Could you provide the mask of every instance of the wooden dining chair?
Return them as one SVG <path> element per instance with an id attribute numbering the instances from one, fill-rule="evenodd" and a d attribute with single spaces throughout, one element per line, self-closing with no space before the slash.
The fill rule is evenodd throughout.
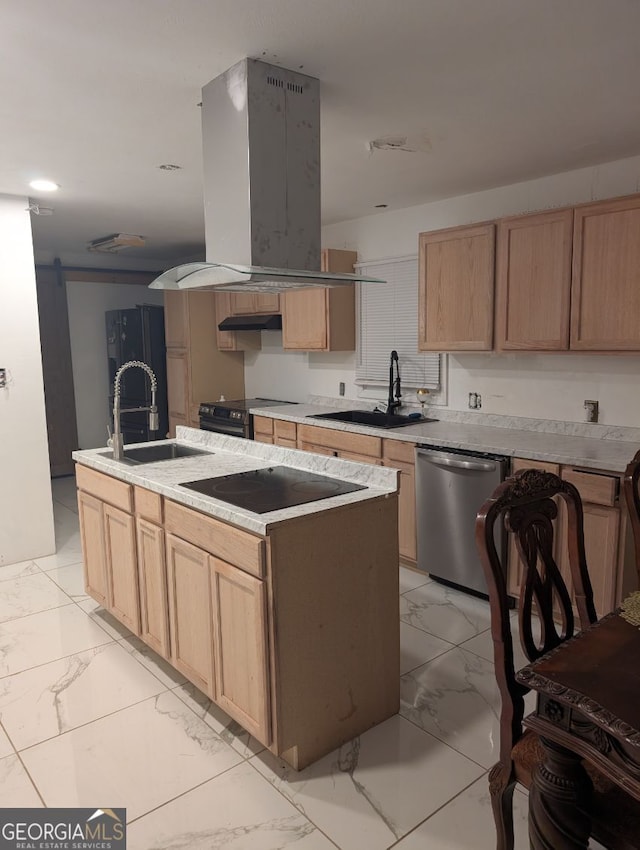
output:
<path id="1" fill-rule="evenodd" d="M 638 576 L 638 586 L 640 589 L 640 449 L 626 467 L 624 478 L 624 491 L 634 543 L 636 569 Z"/>
<path id="2" fill-rule="evenodd" d="M 503 524 L 509 536 L 513 536 L 523 569 L 518 612 L 520 642 L 528 660 L 532 662 L 574 635 L 576 628 L 571 597 L 555 558 L 554 538 L 557 533 L 558 503 L 561 499 L 566 504 L 567 540 L 574 597 L 580 629 L 588 627 L 597 620 L 585 556 L 582 503 L 577 488 L 555 475 L 541 470 L 528 469 L 520 471 L 500 485 L 479 510 L 476 521 L 476 541 L 489 592 L 496 678 L 501 698 L 499 760 L 489 773 L 489 784 L 497 837 L 497 850 L 514 850 L 512 801 L 516 782 L 529 789 L 534 768 L 545 756 L 537 734 L 523 728 L 524 698 L 530 690 L 516 681 L 510 611 L 506 584 L 507 546 L 502 553 L 496 546 L 494 532 L 498 524 Z M 592 817 L 594 837 L 607 847 L 628 849 L 640 847 L 640 806 L 585 761 L 594 789 Z"/>

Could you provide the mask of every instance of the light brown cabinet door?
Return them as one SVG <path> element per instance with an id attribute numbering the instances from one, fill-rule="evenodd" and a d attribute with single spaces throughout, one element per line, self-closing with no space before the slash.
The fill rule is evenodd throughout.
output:
<path id="1" fill-rule="evenodd" d="M 352 285 L 332 288 L 287 292 L 280 299 L 283 318 L 283 349 L 288 350 L 347 351 L 355 350 L 355 290 Z M 321 253 L 321 270 L 352 275 L 357 257 L 357 252 L 335 249 L 323 249 Z"/>
<path id="2" fill-rule="evenodd" d="M 187 351 L 182 349 L 167 350 L 166 360 L 167 364 L 167 385 L 169 418 L 176 418 L 182 420 L 187 424 L 189 416 L 189 394 L 188 390 L 189 380 L 189 368 Z"/>
<path id="3" fill-rule="evenodd" d="M 640 350 L 640 219 L 640 196 L 576 207 L 574 221 L 573 259 L 570 348 L 576 350 Z"/>
<path id="4" fill-rule="evenodd" d="M 211 597 L 208 553 L 172 535 L 167 533 L 166 542 L 171 652 L 172 664 L 201 690 L 214 699 L 215 695 L 213 674 L 212 627 Z"/>
<path id="5" fill-rule="evenodd" d="M 495 224 L 489 223 L 419 234 L 419 349 L 425 351 L 478 351 L 491 350 L 493 342 Z"/>
<path id="6" fill-rule="evenodd" d="M 618 502 L 619 480 L 617 476 L 564 467 L 561 476 L 576 486 L 582 498 L 584 519 L 585 556 L 593 591 L 595 608 L 599 618 L 614 609 L 616 601 L 616 590 L 619 566 L 618 559 L 618 545 L 620 533 L 621 516 Z M 562 510 L 562 547 L 561 556 L 563 575 L 573 597 L 566 539 L 566 514 Z"/>
<path id="7" fill-rule="evenodd" d="M 298 350 L 328 350 L 327 293 L 326 289 L 319 289 L 294 291 L 283 295 L 283 349 Z"/>
<path id="8" fill-rule="evenodd" d="M 187 346 L 188 336 L 187 294 L 183 292 L 167 290 L 164 294 L 165 343 L 167 348 L 183 348 Z"/>
<path id="9" fill-rule="evenodd" d="M 216 700 L 223 709 L 263 743 L 268 745 L 271 739 L 270 730 L 267 621 L 266 616 L 266 590 L 264 582 L 219 559 L 211 557 L 210 562 L 214 633 L 216 684 Z"/>
<path id="10" fill-rule="evenodd" d="M 84 584 L 86 592 L 102 606 L 107 608 L 107 598 L 108 592 L 104 542 L 103 503 L 98 499 L 82 491 L 78 491 L 79 522 L 83 557 Z"/>
<path id="11" fill-rule="evenodd" d="M 109 592 L 108 599 L 110 612 L 135 634 L 140 635 L 140 621 L 135 523 L 134 516 L 105 503 L 103 507 L 105 553 Z"/>
<path id="12" fill-rule="evenodd" d="M 537 215 L 527 215 L 504 219 L 499 222 L 497 237 L 496 296 L 496 348 L 503 350 L 566 350 L 569 345 L 569 322 L 572 244 L 573 209 L 566 209 Z"/>
<path id="13" fill-rule="evenodd" d="M 253 312 L 260 314 L 261 313 L 280 313 L 280 298 L 278 293 L 254 293 Z"/>
<path id="14" fill-rule="evenodd" d="M 242 293 L 238 293 L 234 292 L 230 294 L 230 306 L 231 310 L 230 315 L 249 315 L 254 313 L 255 301 L 255 294 L 250 292 Z"/>
<path id="15" fill-rule="evenodd" d="M 140 608 L 140 636 L 154 651 L 166 658 L 170 656 L 167 581 L 165 551 L 165 535 L 162 527 L 141 519 L 137 519 L 137 541 Z"/>
<path id="16" fill-rule="evenodd" d="M 388 466 L 393 466 L 400 470 L 398 501 L 398 521 L 399 553 L 401 558 L 415 565 L 417 557 L 416 524 L 415 465 L 402 464 L 397 461 L 388 462 Z"/>

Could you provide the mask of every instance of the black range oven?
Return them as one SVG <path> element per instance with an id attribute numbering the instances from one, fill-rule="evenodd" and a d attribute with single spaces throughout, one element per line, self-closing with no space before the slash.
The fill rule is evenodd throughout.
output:
<path id="1" fill-rule="evenodd" d="M 209 402 L 201 403 L 199 409 L 200 429 L 243 438 L 254 439 L 253 418 L 249 412 L 251 408 L 292 404 L 292 402 L 258 398 L 237 400 Z"/>

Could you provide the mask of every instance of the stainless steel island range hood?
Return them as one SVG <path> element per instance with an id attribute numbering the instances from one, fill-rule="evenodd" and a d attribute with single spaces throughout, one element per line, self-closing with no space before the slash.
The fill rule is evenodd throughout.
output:
<path id="1" fill-rule="evenodd" d="M 151 288 L 270 292 L 311 287 L 325 287 L 361 282 L 383 282 L 375 278 L 320 272 L 320 119 L 319 80 L 256 60 L 244 59 L 202 88 L 202 108 L 206 262 L 190 263 L 171 268 L 152 281 Z"/>

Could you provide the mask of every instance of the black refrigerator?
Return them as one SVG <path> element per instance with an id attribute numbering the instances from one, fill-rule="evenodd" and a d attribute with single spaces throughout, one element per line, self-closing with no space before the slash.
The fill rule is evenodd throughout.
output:
<path id="1" fill-rule="evenodd" d="M 156 399 L 160 426 L 158 432 L 148 431 L 148 412 L 121 413 L 121 427 L 124 443 L 128 444 L 166 438 L 168 427 L 166 364 L 166 352 L 164 326 L 164 310 L 161 306 L 141 305 L 132 308 L 105 312 L 109 379 L 109 412 L 113 410 L 114 381 L 117 370 L 125 363 L 132 360 L 142 361 L 151 367 L 156 376 L 158 385 Z M 121 409 L 148 406 L 151 402 L 150 380 L 141 368 L 129 368 L 123 374 L 120 381 L 121 395 Z"/>

